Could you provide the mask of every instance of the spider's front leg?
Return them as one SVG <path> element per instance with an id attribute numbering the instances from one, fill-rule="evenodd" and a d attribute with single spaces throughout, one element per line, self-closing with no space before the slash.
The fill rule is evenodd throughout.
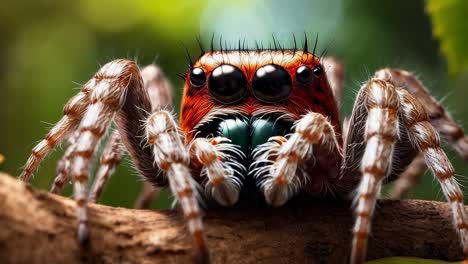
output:
<path id="1" fill-rule="evenodd" d="M 362 88 L 358 98 L 363 98 L 363 106 L 359 106 L 367 108 L 367 120 L 365 124 L 364 137 L 366 144 L 365 150 L 362 159 L 361 168 L 362 178 L 358 188 L 355 211 L 356 215 L 355 225 L 353 231 L 353 239 L 351 259 L 351 263 L 363 263 L 366 254 L 367 244 L 367 240 L 370 230 L 370 220 L 374 210 L 376 201 L 381 189 L 382 181 L 388 174 L 392 159 L 395 142 L 399 134 L 398 117 L 398 109 L 399 105 L 397 93 L 392 85 L 385 82 L 377 80 L 371 80 Z M 352 126 L 349 129 L 360 129 Z"/>
<path id="2" fill-rule="evenodd" d="M 153 112 L 163 109 L 169 110 L 173 109 L 172 95 L 173 87 L 161 69 L 161 68 L 153 64 L 151 64 L 142 69 L 141 72 L 145 88 L 148 92 L 151 102 Z M 134 208 L 141 209 L 145 209 L 149 208 L 151 203 L 158 195 L 162 187 L 157 187 L 149 182 L 145 181 L 134 204 Z"/>
<path id="3" fill-rule="evenodd" d="M 173 117 L 169 112 L 162 110 L 154 113 L 148 118 L 145 125 L 147 142 L 152 146 L 156 164 L 165 174 L 169 182 L 170 187 L 181 207 L 187 222 L 190 233 L 194 236 L 197 253 L 199 263 L 209 263 L 209 252 L 208 252 L 203 231 L 201 211 L 198 204 L 199 195 L 196 188 L 197 184 L 191 176 L 189 167 L 190 161 L 190 157 L 185 142 L 185 138 Z"/>

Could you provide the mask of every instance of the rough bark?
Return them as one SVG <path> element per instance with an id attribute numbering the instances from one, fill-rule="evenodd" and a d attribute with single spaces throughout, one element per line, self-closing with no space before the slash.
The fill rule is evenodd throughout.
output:
<path id="1" fill-rule="evenodd" d="M 75 237 L 76 232 L 75 205 L 71 199 L 37 191 L 9 176 L 0 173 L 0 259 L 2 263 L 184 263 L 192 261 L 191 240 L 187 235 L 180 213 L 172 211 L 156 211 L 116 208 L 94 204 L 89 207 L 91 234 L 91 243 L 87 249 L 80 248 Z M 349 204 L 323 201 L 317 201 L 309 203 L 292 204 L 282 208 L 243 208 L 208 211 L 205 218 L 206 232 L 214 263 L 343 263 L 347 259 L 351 242 L 352 215 Z M 368 259 L 392 256 L 407 256 L 451 260 L 460 260 L 462 255 L 457 236 L 451 224 L 450 205 L 438 202 L 418 201 L 386 201 L 380 201 L 373 224 L 373 233 L 369 244 Z"/>

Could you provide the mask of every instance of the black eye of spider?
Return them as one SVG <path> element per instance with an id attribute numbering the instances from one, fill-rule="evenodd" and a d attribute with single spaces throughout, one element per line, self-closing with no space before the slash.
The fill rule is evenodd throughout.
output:
<path id="1" fill-rule="evenodd" d="M 258 69 L 255 74 L 252 81 L 252 87 L 254 95 L 256 98 L 264 102 L 271 103 L 282 101 L 288 98 L 292 90 L 292 80 L 290 75 L 283 67 L 276 65 L 272 64 L 268 64 Z"/>
<path id="2" fill-rule="evenodd" d="M 214 69 L 209 78 L 209 90 L 212 96 L 221 103 L 228 104 L 234 103 L 242 99 L 245 95 L 247 91 L 247 80 L 243 72 L 238 68 L 231 65 L 221 65 Z"/>
<path id="3" fill-rule="evenodd" d="M 198 87 L 203 86 L 206 82 L 206 76 L 205 72 L 202 68 L 196 67 L 197 68 L 192 68 L 190 71 L 190 81 L 193 86 Z"/>
<path id="4" fill-rule="evenodd" d="M 320 77 L 322 73 L 322 71 L 323 71 L 321 66 L 317 66 L 315 67 L 314 67 L 312 71 L 314 75 L 318 78 L 320 78 Z"/>
<path id="5" fill-rule="evenodd" d="M 298 67 L 296 71 L 296 78 L 299 83 L 304 84 L 305 84 L 311 81 L 312 79 L 312 70 L 308 67 L 303 65 L 303 66 Z"/>

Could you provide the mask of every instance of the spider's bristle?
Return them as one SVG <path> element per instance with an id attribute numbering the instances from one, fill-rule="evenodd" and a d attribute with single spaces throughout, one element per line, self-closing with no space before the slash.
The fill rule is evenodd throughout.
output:
<path id="1" fill-rule="evenodd" d="M 294 32 L 293 35 L 293 56 L 294 56 L 297 50 L 297 43 L 296 38 Z"/>
<path id="2" fill-rule="evenodd" d="M 306 32 L 304 30 L 304 41 L 303 52 L 306 53 L 308 52 L 308 41 Z"/>
<path id="3" fill-rule="evenodd" d="M 317 32 L 314 46 L 313 51 L 312 53 L 315 58 L 315 53 L 318 42 L 318 32 Z"/>
<path id="4" fill-rule="evenodd" d="M 274 46 L 274 50 L 277 51 L 277 47 L 276 40 L 274 34 L 272 34 L 273 44 Z"/>
<path id="5" fill-rule="evenodd" d="M 222 35 L 220 35 L 219 42 L 219 48 L 221 52 L 223 52 L 222 39 Z"/>
<path id="6" fill-rule="evenodd" d="M 214 50 L 214 39 L 215 35 L 213 31 L 210 44 L 210 49 L 212 53 Z"/>
<path id="7" fill-rule="evenodd" d="M 185 75 L 181 74 L 175 74 L 182 79 L 184 82 L 185 80 Z"/>

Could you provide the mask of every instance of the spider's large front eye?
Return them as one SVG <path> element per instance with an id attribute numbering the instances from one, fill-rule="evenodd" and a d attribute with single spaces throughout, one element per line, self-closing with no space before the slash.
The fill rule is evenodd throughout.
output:
<path id="1" fill-rule="evenodd" d="M 227 104 L 238 102 L 240 100 L 244 97 L 247 91 L 247 80 L 243 72 L 238 68 L 231 65 L 221 65 L 214 69 L 209 79 L 209 90 L 211 94 L 214 98 L 222 103 Z"/>
<path id="2" fill-rule="evenodd" d="M 285 69 L 280 66 L 272 64 L 268 64 L 258 69 L 255 74 L 252 81 L 252 86 L 253 92 L 256 98 L 264 102 L 271 103 L 282 101 L 288 98 L 292 90 L 292 80 L 290 75 Z"/>
<path id="3" fill-rule="evenodd" d="M 190 71 L 190 81 L 192 85 L 196 87 L 200 87 L 204 85 L 206 82 L 206 76 L 205 72 L 202 68 L 196 67 L 197 68 L 192 68 Z"/>

